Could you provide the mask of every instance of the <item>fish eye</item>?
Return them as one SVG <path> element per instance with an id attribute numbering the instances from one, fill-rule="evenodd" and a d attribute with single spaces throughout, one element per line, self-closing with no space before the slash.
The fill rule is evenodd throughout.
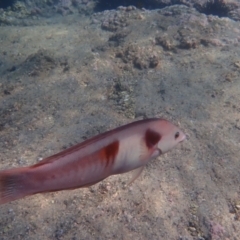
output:
<path id="1" fill-rule="evenodd" d="M 177 139 L 180 135 L 179 131 L 178 133 L 177 131 L 175 134 L 175 139 Z"/>

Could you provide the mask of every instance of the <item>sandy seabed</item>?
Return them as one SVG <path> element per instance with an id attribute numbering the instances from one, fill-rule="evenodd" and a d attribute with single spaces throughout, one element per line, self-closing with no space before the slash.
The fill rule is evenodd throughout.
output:
<path id="1" fill-rule="evenodd" d="M 0 26 L 0 150 L 0 169 L 31 165 L 44 158 L 97 134 L 135 120 L 150 117 L 163 117 L 179 125 L 189 137 L 183 144 L 148 164 L 142 175 L 129 187 L 124 186 L 131 177 L 131 173 L 111 177 L 89 188 L 45 194 L 40 194 L 0 206 L 0 240 L 19 239 L 121 239 L 216 240 L 240 240 L 240 66 L 240 23 L 229 19 L 203 15 L 186 7 L 175 6 L 160 10 L 148 11 L 134 9 L 127 11 L 123 10 L 109 11 L 84 17 L 77 14 L 65 16 L 57 16 L 47 20 L 39 18 L 40 24 L 29 26 Z"/>

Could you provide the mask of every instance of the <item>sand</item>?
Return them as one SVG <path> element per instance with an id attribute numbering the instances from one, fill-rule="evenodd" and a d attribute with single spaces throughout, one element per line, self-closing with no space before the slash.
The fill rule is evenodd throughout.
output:
<path id="1" fill-rule="evenodd" d="M 176 6 L 158 10 L 146 11 L 136 9 L 107 11 L 89 16 L 83 16 L 76 13 L 64 16 L 56 15 L 49 19 L 39 18 L 37 24 L 25 26 L 0 26 L 0 150 L 0 169 L 31 165 L 46 157 L 102 132 L 139 119 L 154 117 L 163 117 L 179 125 L 188 136 L 187 140 L 170 152 L 152 161 L 147 166 L 141 176 L 130 186 L 125 185 L 131 177 L 131 173 L 111 177 L 89 188 L 36 195 L 0 206 L 0 240 L 19 239 L 112 239 L 129 239 L 208 240 L 238 240 L 240 235 L 240 92 L 240 23 L 229 19 L 201 14 L 194 10 L 183 6 Z"/>

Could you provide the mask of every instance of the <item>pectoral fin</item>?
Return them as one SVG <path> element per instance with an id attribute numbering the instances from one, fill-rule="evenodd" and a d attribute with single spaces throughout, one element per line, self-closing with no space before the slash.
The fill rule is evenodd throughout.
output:
<path id="1" fill-rule="evenodd" d="M 133 175 L 131 179 L 130 180 L 127 185 L 129 185 L 133 183 L 140 175 L 142 172 L 144 168 L 144 166 L 140 167 L 136 169 L 133 171 Z"/>

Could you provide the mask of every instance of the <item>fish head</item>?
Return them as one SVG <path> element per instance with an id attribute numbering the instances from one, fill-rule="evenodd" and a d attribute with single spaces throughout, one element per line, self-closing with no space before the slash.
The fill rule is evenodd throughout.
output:
<path id="1" fill-rule="evenodd" d="M 167 152 L 173 148 L 179 143 L 185 140 L 186 139 L 186 135 L 183 132 L 183 131 L 173 124 L 165 120 L 159 123 L 159 125 L 158 130 L 161 137 L 157 145 L 158 150 L 162 153 L 162 154 Z"/>

